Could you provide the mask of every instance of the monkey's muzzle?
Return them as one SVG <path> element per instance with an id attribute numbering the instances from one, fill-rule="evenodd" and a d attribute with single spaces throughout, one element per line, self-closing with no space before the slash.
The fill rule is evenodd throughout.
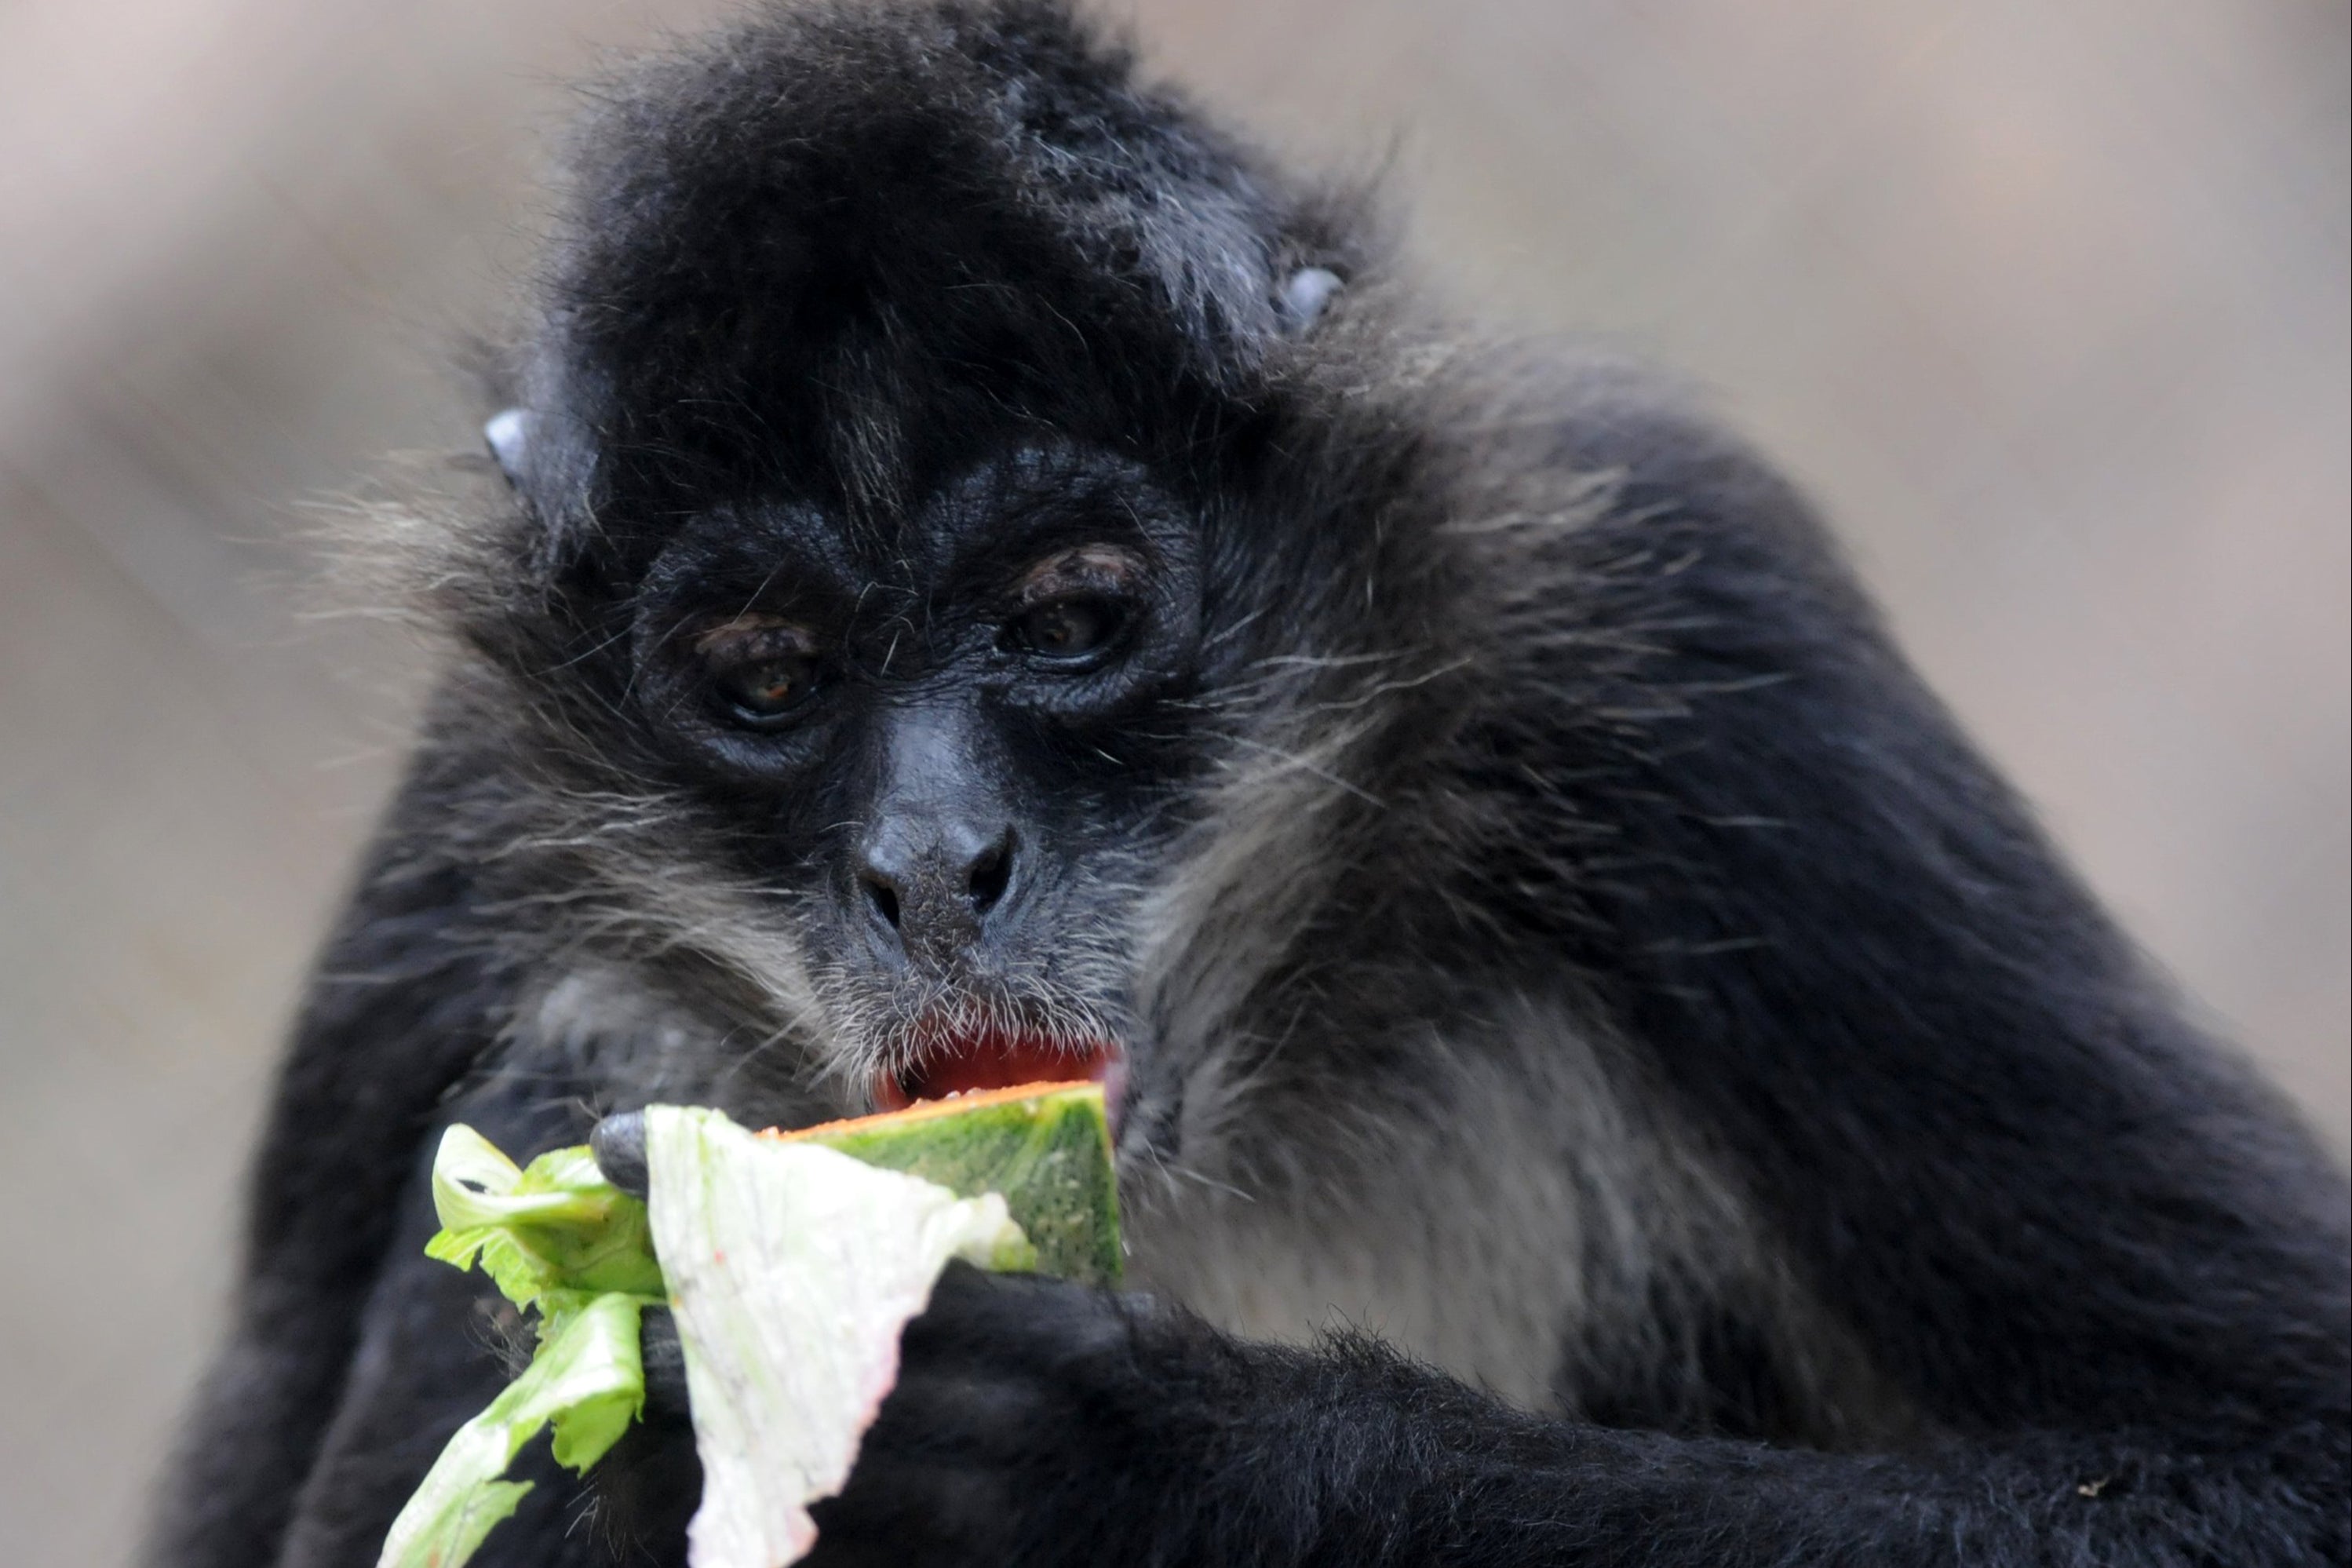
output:
<path id="1" fill-rule="evenodd" d="M 908 1062 L 876 1073 L 871 1096 L 878 1109 L 896 1111 L 918 1100 L 948 1099 L 963 1093 L 1042 1082 L 1095 1081 L 1103 1085 L 1108 1113 L 1116 1129 L 1125 1076 L 1125 1053 L 1116 1042 L 1106 1038 L 1073 1038 L 1034 1028 L 957 1030 L 925 1036 Z"/>

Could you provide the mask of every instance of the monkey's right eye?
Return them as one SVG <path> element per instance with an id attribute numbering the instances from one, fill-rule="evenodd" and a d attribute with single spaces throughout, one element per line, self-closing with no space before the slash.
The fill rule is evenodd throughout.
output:
<path id="1" fill-rule="evenodd" d="M 814 685 L 814 661 L 805 656 L 796 655 L 767 659 L 716 672 L 716 682 L 722 698 L 739 717 L 752 722 L 767 722 L 785 716 L 805 700 Z"/>
<path id="2" fill-rule="evenodd" d="M 759 618 L 739 621 L 706 633 L 698 639 L 716 706 L 732 721 L 755 728 L 772 727 L 789 721 L 808 700 L 819 684 L 821 663 L 812 640 L 803 629 Z"/>

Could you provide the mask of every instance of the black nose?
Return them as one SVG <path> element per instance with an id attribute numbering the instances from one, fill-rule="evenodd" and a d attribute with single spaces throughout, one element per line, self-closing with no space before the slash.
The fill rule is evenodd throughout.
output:
<path id="1" fill-rule="evenodd" d="M 986 916 L 1003 902 L 1013 884 L 1016 860 L 1016 835 L 1008 824 L 988 831 L 968 824 L 934 825 L 928 831 L 911 830 L 908 824 L 886 822 L 866 838 L 856 875 L 875 921 L 906 950 L 945 957 L 978 940 Z"/>

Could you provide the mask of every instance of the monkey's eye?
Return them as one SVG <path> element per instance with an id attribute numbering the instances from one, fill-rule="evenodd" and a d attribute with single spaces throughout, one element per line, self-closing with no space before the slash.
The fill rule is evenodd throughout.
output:
<path id="1" fill-rule="evenodd" d="M 755 721 L 772 720 L 790 712 L 804 700 L 814 685 L 814 660 L 804 655 L 794 654 L 759 661 L 717 672 L 716 680 L 723 699 L 743 718 Z"/>
<path id="2" fill-rule="evenodd" d="M 1013 620 L 1006 628 L 1006 641 L 1011 647 L 1050 660 L 1073 661 L 1085 658 L 1103 649 L 1116 637 L 1125 620 L 1125 608 L 1110 599 L 1092 596 L 1072 596 L 1053 600 L 1029 608 Z"/>
<path id="3" fill-rule="evenodd" d="M 705 633 L 698 641 L 716 702 L 732 721 L 754 727 L 769 727 L 791 718 L 811 697 L 819 684 L 822 665 L 810 637 L 801 628 L 748 617 Z"/>

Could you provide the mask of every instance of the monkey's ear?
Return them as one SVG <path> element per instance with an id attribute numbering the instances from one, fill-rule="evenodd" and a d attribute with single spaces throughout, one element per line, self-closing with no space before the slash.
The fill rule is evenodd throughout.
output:
<path id="1" fill-rule="evenodd" d="M 583 433 L 582 423 L 560 397 L 548 397 L 544 386 L 531 396 L 530 405 L 503 409 L 484 423 L 483 438 L 518 501 L 520 514 L 528 522 L 531 569 L 544 578 L 551 578 L 564 561 L 585 542 L 593 528 L 588 499 L 595 468 L 595 455 Z"/>
<path id="2" fill-rule="evenodd" d="M 1306 267 L 1292 273 L 1281 283 L 1280 297 L 1286 330 L 1295 336 L 1310 330 L 1343 285 L 1343 281 L 1337 273 L 1320 267 Z"/>
<path id="3" fill-rule="evenodd" d="M 487 445 L 509 485 L 520 490 L 523 487 L 526 458 L 530 431 L 530 415 L 520 407 L 509 407 L 494 416 L 484 425 L 483 433 Z"/>

